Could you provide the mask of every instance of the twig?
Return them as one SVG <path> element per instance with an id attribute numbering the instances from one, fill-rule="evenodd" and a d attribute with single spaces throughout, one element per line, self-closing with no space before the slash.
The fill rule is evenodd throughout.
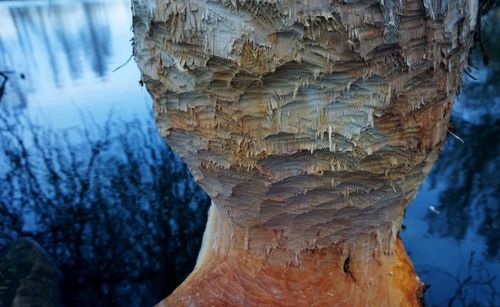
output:
<path id="1" fill-rule="evenodd" d="M 462 139 L 457 135 L 455 134 L 447 128 L 447 131 L 454 137 L 463 143 L 465 143 L 463 139 Z"/>
<path id="2" fill-rule="evenodd" d="M 132 58 L 133 58 L 133 54 L 132 54 L 127 61 L 123 64 L 119 66 L 112 71 L 113 73 L 120 69 L 129 63 Z"/>
<path id="3" fill-rule="evenodd" d="M 464 70 L 467 76 L 468 76 L 475 81 L 479 80 L 474 76 L 466 69 Z"/>

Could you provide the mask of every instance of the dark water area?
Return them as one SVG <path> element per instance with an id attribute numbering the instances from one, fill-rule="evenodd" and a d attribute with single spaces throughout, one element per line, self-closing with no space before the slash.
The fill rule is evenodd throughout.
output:
<path id="1" fill-rule="evenodd" d="M 170 293 L 193 268 L 203 233 L 209 201 L 205 194 L 192 180 L 187 169 L 157 134 L 149 96 L 139 83 L 140 74 L 133 60 L 116 70 L 131 57 L 131 15 L 129 1 L 0 1 L 0 85 L 4 89 L 0 104 L 0 249 L 18 237 L 32 237 L 47 250 L 63 273 L 63 303 L 68 306 L 137 306 L 152 305 Z M 500 9 L 492 10 L 484 24 L 483 37 L 490 64 L 484 66 L 482 52 L 477 48 L 472 55 L 471 66 L 451 115 L 456 130 L 452 130 L 440 156 L 411 206 L 407 210 L 401 235 L 420 278 L 429 285 L 425 298 L 428 306 L 500 306 L 500 231 L 498 222 L 500 218 L 500 43 Z"/>
<path id="2" fill-rule="evenodd" d="M 431 286 L 426 292 L 425 301 L 430 306 L 500 306 L 500 146 L 500 39 L 500 8 L 491 11 L 483 23 L 483 36 L 486 59 L 479 47 L 474 49 L 471 55 L 471 65 L 467 71 L 463 85 L 452 111 L 452 122 L 457 131 L 453 131 L 460 139 L 452 135 L 453 130 L 449 133 L 447 141 L 438 160 L 434 165 L 431 172 L 422 185 L 413 203 L 407 210 L 404 224 L 406 228 L 401 235 L 408 252 L 421 279 Z"/>

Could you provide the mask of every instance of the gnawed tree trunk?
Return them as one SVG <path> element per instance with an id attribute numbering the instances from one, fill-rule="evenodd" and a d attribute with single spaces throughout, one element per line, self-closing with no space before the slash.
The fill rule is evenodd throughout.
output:
<path id="1" fill-rule="evenodd" d="M 196 269 L 162 304 L 176 306 L 242 305 L 323 306 L 413 306 L 419 304 L 422 286 L 398 236 L 405 209 L 436 158 L 446 135 L 451 106 L 458 88 L 476 27 L 478 1 L 400 0 L 299 1 L 285 0 L 223 0 L 203 1 L 134 0 L 134 54 L 142 73 L 142 79 L 153 97 L 159 131 L 188 165 L 196 180 L 207 191 L 213 202 Z"/>

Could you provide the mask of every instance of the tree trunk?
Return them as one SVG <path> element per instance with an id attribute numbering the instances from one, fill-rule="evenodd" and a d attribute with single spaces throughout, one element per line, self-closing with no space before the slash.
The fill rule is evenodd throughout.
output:
<path id="1" fill-rule="evenodd" d="M 315 0 L 303 1 L 281 0 L 224 0 L 202 1 L 133 0 L 134 54 L 142 73 L 142 79 L 153 97 L 158 129 L 161 134 L 188 165 L 196 180 L 207 192 L 213 201 L 196 269 L 161 305 L 184 306 L 266 305 L 295 306 L 419 306 L 423 285 L 419 280 L 399 238 L 404 211 L 436 158 L 445 139 L 451 106 L 458 89 L 476 28 L 478 1 L 401 0 Z"/>

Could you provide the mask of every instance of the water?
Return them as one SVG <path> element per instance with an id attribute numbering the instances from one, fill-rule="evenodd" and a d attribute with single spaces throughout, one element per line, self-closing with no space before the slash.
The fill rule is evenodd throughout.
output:
<path id="1" fill-rule="evenodd" d="M 500 232 L 498 221 L 500 217 L 500 179 L 498 175 L 500 164 L 500 44 L 496 38 L 500 33 L 500 8 L 491 11 L 485 23 L 483 38 L 490 62 L 488 66 L 484 66 L 481 52 L 478 47 L 472 54 L 472 63 L 478 69 L 471 69 L 452 112 L 452 120 L 457 130 L 456 133 L 464 142 L 450 135 L 442 152 L 431 173 L 425 181 L 412 205 L 408 208 L 404 222 L 406 229 L 402 234 L 403 240 L 421 278 L 430 285 L 425 297 L 428 304 L 432 306 L 500 306 L 500 281 L 498 277 L 500 272 L 500 252 L 499 248 Z"/>
<path id="2" fill-rule="evenodd" d="M 9 81 L 1 104 L 7 104 L 21 117 L 29 120 L 36 129 L 54 131 L 41 138 L 49 148 L 64 146 L 68 152 L 79 152 L 74 160 L 56 165 L 54 169 L 62 174 L 66 164 L 85 164 L 102 136 L 106 134 L 105 126 L 111 125 L 114 137 L 97 159 L 94 176 L 81 173 L 81 182 L 61 193 L 50 188 L 41 195 L 64 195 L 65 202 L 54 202 L 51 206 L 63 209 L 41 212 L 33 200 L 32 216 L 25 216 L 25 224 L 20 228 L 4 219 L 0 224 L 4 233 L 6 228 L 18 229 L 7 235 L 14 237 L 26 233 L 31 234 L 56 256 L 63 272 L 75 271 L 71 278 L 79 279 L 76 286 L 65 285 L 66 301 L 74 305 L 135 305 L 152 304 L 169 293 L 193 267 L 205 221 L 206 197 L 195 187 L 176 157 L 161 141 L 155 131 L 149 95 L 139 84 L 140 75 L 134 61 L 113 72 L 131 57 L 131 23 L 130 4 L 126 1 L 14 1 L 0 3 L 0 71 L 8 71 Z M 489 51 L 489 66 L 482 65 L 482 55 L 477 49 L 473 56 L 473 64 L 479 68 L 470 71 L 478 80 L 468 77 L 454 108 L 452 119 L 462 142 L 450 135 L 439 160 L 422 186 L 414 202 L 407 210 L 402 237 L 421 279 L 430 285 L 425 297 L 427 305 L 435 306 L 499 306 L 500 272 L 499 229 L 500 147 L 500 41 L 491 39 L 485 43 Z M 90 121 L 94 122 L 89 144 L 76 146 L 62 141 L 61 133 L 67 129 L 79 130 Z M 69 218 L 56 223 L 62 230 L 56 234 L 71 236 L 53 247 L 52 237 L 38 230 L 51 224 L 45 221 L 56 216 Z M 103 191 L 93 188 L 86 189 L 91 205 L 66 206 L 66 201 L 78 205 L 83 201 L 72 196 L 93 179 L 110 189 Z M 485 30 L 485 37 L 499 37 L 500 9 L 491 14 L 489 25 Z M 137 213 L 138 205 L 162 214 Z M 67 228 L 73 219 L 83 220 L 81 227 Z M 109 213 L 113 217 L 111 226 L 102 227 Z M 71 251 L 79 254 L 82 259 L 67 256 Z M 71 143 L 84 141 L 83 137 L 69 139 Z M 131 167 L 145 162 L 151 168 Z M 145 200 L 140 197 L 146 192 L 152 195 Z M 158 215 L 164 216 L 162 221 L 151 220 Z M 108 239 L 126 246 L 110 245 Z M 156 177 L 169 179 L 156 183 Z M 25 178 L 19 171 L 14 178 Z M 162 228 L 157 234 L 149 229 Z M 133 261 L 123 261 L 125 254 Z M 104 234 L 94 238 L 92 232 Z M 32 188 L 25 187 L 26 191 L 37 192 Z M 6 240 L 0 237 L 0 246 Z M 12 195 L 5 192 L 0 197 Z M 113 170 L 103 171 L 111 166 Z"/>
<path id="3" fill-rule="evenodd" d="M 64 274 L 61 293 L 66 306 L 151 306 L 169 294 L 192 270 L 200 245 L 209 203 L 208 197 L 195 185 L 186 168 L 157 134 L 149 96 L 139 82 L 140 74 L 133 60 L 122 66 L 131 56 L 131 19 L 130 4 L 126 1 L 14 1 L 0 3 L 0 70 L 8 79 L 0 107 L 0 248 L 17 237 L 32 237 L 47 250 Z M 0 277 L 0 306 L 3 291 Z M 5 78 L 0 77 L 0 86 Z"/>
<path id="4" fill-rule="evenodd" d="M 24 80 L 13 80 L 12 85 L 19 85 L 23 95 L 16 95 L 15 89 L 10 88 L 6 92 L 17 99 L 6 99 L 34 117 L 42 117 L 58 128 L 65 128 L 80 124 L 81 113 L 90 112 L 98 122 L 104 121 L 111 112 L 123 119 L 140 118 L 150 120 L 150 99 L 145 89 L 139 86 L 140 79 L 138 69 L 133 60 L 115 72 L 113 70 L 126 62 L 132 56 L 131 43 L 132 37 L 130 3 L 126 1 L 17 1 L 0 3 L 0 26 L 2 30 L 0 37 L 0 69 L 22 73 L 26 76 Z"/>

